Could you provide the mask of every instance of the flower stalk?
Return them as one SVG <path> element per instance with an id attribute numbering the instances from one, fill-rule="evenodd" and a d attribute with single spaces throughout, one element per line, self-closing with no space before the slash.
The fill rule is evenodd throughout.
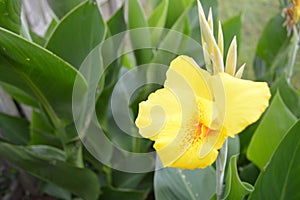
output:
<path id="1" fill-rule="evenodd" d="M 219 152 L 216 162 L 216 192 L 217 200 L 221 200 L 222 196 L 223 188 L 224 177 L 226 164 L 227 159 L 228 147 L 228 140 L 227 138 Z"/>
<path id="2" fill-rule="evenodd" d="M 287 67 L 287 80 L 290 84 L 291 79 L 293 75 L 294 67 L 297 55 L 297 52 L 299 47 L 300 37 L 299 39 L 299 34 L 296 27 L 294 27 L 292 39 L 291 40 L 292 44 L 290 58 Z"/>

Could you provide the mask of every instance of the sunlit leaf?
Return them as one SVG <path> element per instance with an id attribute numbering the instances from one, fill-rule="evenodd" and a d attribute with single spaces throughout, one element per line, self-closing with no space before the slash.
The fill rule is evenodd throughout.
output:
<path id="1" fill-rule="evenodd" d="M 94 47 L 101 43 L 105 37 L 106 32 L 106 28 L 103 20 L 101 15 L 95 2 L 88 1 L 82 4 L 81 4 L 75 8 L 63 18 L 61 22 L 57 25 L 46 44 L 46 48 L 53 52 L 74 66 L 74 67 L 79 68 L 81 64 L 86 57 Z"/>
<path id="2" fill-rule="evenodd" d="M 65 119 L 72 119 L 71 107 L 73 86 L 76 75 L 79 81 L 85 86 L 85 82 L 81 75 L 71 66 L 52 53 L 34 44 L 27 41 L 15 34 L 4 29 L 0 28 L 0 81 L 10 85 L 12 85 L 20 89 L 42 104 L 50 116 L 54 118 L 59 117 Z"/>
<path id="3" fill-rule="evenodd" d="M 21 0 L 1 0 L 0 3 L 0 27 L 10 30 L 18 34 L 20 33 L 21 27 L 21 17 L 20 19 L 21 12 L 21 8 L 22 4 Z"/>
<path id="4" fill-rule="evenodd" d="M 268 162 L 270 158 L 275 150 L 277 146 L 285 135 L 288 129 L 296 122 L 296 118 L 285 105 L 278 91 L 273 98 L 270 106 L 266 112 L 254 134 L 252 138 L 248 148 L 247 155 L 248 159 L 252 161 L 262 170 Z"/>
<path id="5" fill-rule="evenodd" d="M 300 153 L 300 121 L 299 121 L 291 128 L 283 139 L 278 146 L 271 159 L 269 163 L 262 172 L 257 181 L 253 193 L 250 195 L 249 200 L 282 199 L 280 200 L 288 199 L 295 200 L 300 198 L 300 193 L 299 189 L 300 181 L 299 177 L 300 171 L 300 160 L 298 156 Z"/>
<path id="6" fill-rule="evenodd" d="M 253 186 L 248 183 L 244 182 L 241 181 L 238 174 L 237 167 L 237 155 L 233 156 L 232 156 L 230 160 L 228 172 L 225 184 L 224 197 L 222 198 L 230 200 L 233 199 L 243 199 L 244 196 L 252 192 L 254 188 L 253 187 Z"/>

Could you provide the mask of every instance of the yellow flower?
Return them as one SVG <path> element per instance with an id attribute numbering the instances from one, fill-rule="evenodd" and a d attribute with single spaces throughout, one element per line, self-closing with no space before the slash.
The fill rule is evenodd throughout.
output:
<path id="1" fill-rule="evenodd" d="M 224 72 L 223 53 L 223 35 L 219 24 L 219 29 L 218 44 L 213 35 L 212 15 L 211 10 L 207 21 L 201 5 L 198 1 L 200 23 L 202 35 L 202 41 L 207 71 L 200 68 L 193 59 L 187 56 L 180 56 L 172 61 L 166 75 L 166 80 L 163 88 L 149 95 L 148 99 L 140 103 L 138 116 L 136 120 L 136 124 L 139 129 L 140 134 L 144 137 L 155 141 L 154 146 L 162 162 L 165 167 L 176 167 L 184 169 L 204 168 L 213 163 L 216 159 L 219 150 L 228 136 L 233 137 L 249 125 L 259 119 L 261 115 L 267 107 L 270 96 L 270 92 L 266 83 L 249 81 L 240 79 L 244 66 L 236 73 L 236 39 L 234 39 L 229 49 L 226 61 L 226 69 Z"/>

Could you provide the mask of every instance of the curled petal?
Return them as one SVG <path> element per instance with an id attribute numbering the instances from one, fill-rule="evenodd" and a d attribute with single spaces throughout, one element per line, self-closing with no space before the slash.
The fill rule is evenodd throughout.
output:
<path id="1" fill-rule="evenodd" d="M 215 98 L 218 99 L 217 106 L 219 110 L 219 113 L 224 113 L 224 116 L 221 116 L 221 122 L 226 129 L 228 136 L 234 137 L 234 135 L 240 132 L 248 126 L 258 120 L 261 115 L 269 105 L 269 100 L 271 96 L 267 83 L 263 82 L 256 82 L 248 80 L 239 79 L 231 76 L 226 73 L 221 73 L 212 77 L 212 85 L 214 92 Z"/>

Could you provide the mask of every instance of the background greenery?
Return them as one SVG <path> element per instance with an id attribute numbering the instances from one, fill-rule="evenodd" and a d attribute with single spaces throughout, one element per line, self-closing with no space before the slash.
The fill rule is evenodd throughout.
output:
<path id="1" fill-rule="evenodd" d="M 112 15 L 104 19 L 95 1 L 78 0 L 74 1 L 47 0 L 56 17 L 51 18 L 51 23 L 43 36 L 38 35 L 21 18 L 21 0 L 0 0 L 0 86 L 9 96 L 3 101 L 5 94 L 1 92 L 0 135 L 0 194 L 4 199 L 33 198 L 56 199 L 185 199 L 215 199 L 215 166 L 196 170 L 164 169 L 149 173 L 133 174 L 121 172 L 105 166 L 94 158 L 84 147 L 77 136 L 72 115 L 72 94 L 75 77 L 79 74 L 79 82 L 86 88 L 86 77 L 82 76 L 78 69 L 85 56 L 99 43 L 113 35 L 129 29 L 151 26 L 167 28 L 181 32 L 199 41 L 200 36 L 196 5 L 196 0 L 167 0 L 143 1 L 142 7 L 136 0 L 129 0 Z M 203 0 L 206 13 L 210 5 L 214 8 L 214 18 L 222 21 L 225 38 L 225 48 L 228 47 L 233 35 L 237 35 L 239 46 L 239 63 L 247 62 L 246 78 L 267 81 L 270 85 L 272 92 L 270 106 L 259 121 L 249 127 L 234 139 L 230 139 L 223 199 L 300 199 L 298 187 L 300 183 L 299 173 L 300 160 L 296 158 L 300 151 L 300 128 L 299 61 L 295 63 L 292 84 L 287 81 L 286 73 L 293 45 L 294 36 L 288 37 L 280 14 L 283 7 L 290 6 L 286 1 L 242 1 L 229 1 Z M 137 140 L 124 134 L 111 119 L 109 107 L 110 95 L 121 71 L 133 69 L 137 65 L 151 62 L 155 60 L 167 65 L 176 55 L 157 50 L 141 49 L 131 54 L 125 55 L 110 65 L 103 79 L 98 83 L 100 88 L 96 108 L 100 112 L 99 119 L 108 137 L 122 148 L 138 153 L 151 151 L 151 142 L 143 139 Z M 132 46 L 142 42 L 154 44 L 159 48 L 158 41 L 173 41 L 166 35 L 152 35 L 150 31 L 148 36 L 141 41 L 136 38 L 130 41 Z M 138 103 L 157 87 L 146 87 L 143 92 L 137 93 L 131 102 L 132 116 L 136 115 Z M 184 52 L 184 43 L 180 43 L 180 49 Z"/>

